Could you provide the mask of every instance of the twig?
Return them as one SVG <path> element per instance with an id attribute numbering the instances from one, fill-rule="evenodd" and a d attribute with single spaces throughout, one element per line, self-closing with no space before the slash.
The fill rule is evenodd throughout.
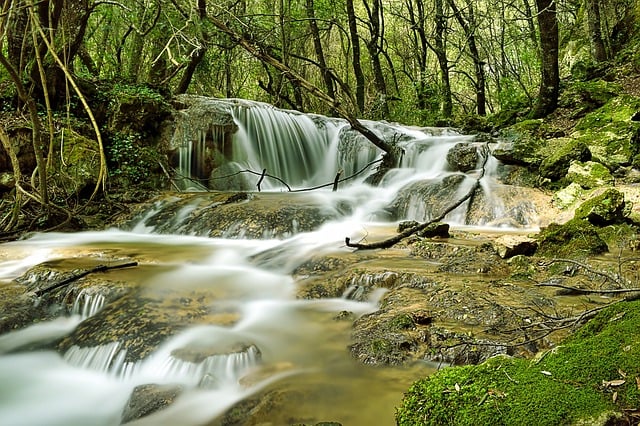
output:
<path id="1" fill-rule="evenodd" d="M 587 289 L 575 287 L 552 283 L 539 283 L 534 286 L 541 287 L 555 287 L 564 289 L 569 290 L 573 292 L 584 294 L 616 294 L 632 292 L 640 292 L 640 288 L 633 288 L 611 289 L 607 290 L 593 289 Z"/>
<path id="2" fill-rule="evenodd" d="M 91 269 L 82 272 L 67 278 L 46 288 L 37 290 L 34 292 L 36 296 L 40 296 L 44 294 L 52 291 L 70 283 L 80 279 L 92 273 L 99 272 L 103 272 L 108 270 L 125 268 L 130 267 L 137 266 L 139 262 L 130 262 L 122 264 L 108 266 L 106 265 L 99 265 Z"/>

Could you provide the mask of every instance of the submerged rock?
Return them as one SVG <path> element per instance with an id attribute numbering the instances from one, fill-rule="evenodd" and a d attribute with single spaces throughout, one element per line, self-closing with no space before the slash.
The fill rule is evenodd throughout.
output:
<path id="1" fill-rule="evenodd" d="M 121 422 L 127 423 L 141 418 L 163 409 L 172 404 L 177 397 L 185 390 L 181 385 L 170 385 L 148 384 L 146 385 L 140 385 L 135 387 L 123 411 Z"/>

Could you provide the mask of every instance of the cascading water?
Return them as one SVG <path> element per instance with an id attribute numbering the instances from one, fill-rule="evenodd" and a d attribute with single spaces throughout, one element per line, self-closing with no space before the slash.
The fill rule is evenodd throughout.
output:
<path id="1" fill-rule="evenodd" d="M 448 129 L 412 129 L 380 123 L 366 123 L 382 136 L 396 140 L 405 152 L 401 166 L 386 175 L 381 185 L 374 188 L 363 181 L 367 173 L 340 185 L 338 192 L 327 189 L 306 194 L 288 194 L 296 203 L 314 205 L 310 218 L 325 215 L 317 223 L 293 210 L 292 223 L 284 232 L 258 232 L 274 224 L 259 222 L 257 233 L 251 229 L 253 218 L 236 223 L 224 222 L 223 233 L 213 235 L 207 227 L 222 223 L 229 215 L 208 216 L 209 212 L 227 206 L 247 206 L 247 218 L 252 213 L 250 196 L 208 200 L 200 194 L 169 197 L 153 206 L 125 229 L 67 234 L 36 234 L 25 240 L 0 245 L 0 290 L 16 285 L 13 280 L 32 267 L 50 261 L 64 264 L 67 259 L 104 259 L 105 263 L 137 260 L 140 272 L 122 270 L 114 282 L 127 284 L 130 292 L 108 301 L 98 293 L 80 292 L 69 316 L 45 320 L 0 336 L 0 420 L 6 425 L 119 425 L 133 391 L 143 385 L 166 385 L 181 390 L 169 406 L 132 423 L 155 425 L 219 424 L 221 415 L 235 404 L 283 382 L 289 388 L 309 383 L 300 393 L 312 395 L 314 406 L 305 412 L 308 401 L 295 407 L 298 418 L 319 421 L 344 421 L 347 425 L 393 424 L 393 408 L 416 373 L 404 382 L 379 370 L 366 369 L 348 356 L 351 323 L 335 320 L 345 311 L 357 318 L 376 310 L 382 294 L 368 287 L 398 277 L 393 271 L 364 275 L 347 283 L 342 297 L 311 300 L 297 299 L 294 271 L 318 253 L 349 253 L 343 237 L 364 238 L 371 229 L 404 219 L 427 220 L 433 213 L 425 194 L 435 194 L 434 199 L 453 200 L 479 176 L 478 170 L 465 173 L 452 170 L 445 157 L 454 144 L 474 144 L 473 138 Z M 198 99 L 199 109 L 183 111 L 175 127 L 174 144 L 179 147 L 180 165 L 185 176 L 213 181 L 211 161 L 230 172 L 247 169 L 279 177 L 290 186 L 300 188 L 332 182 L 338 171 L 349 177 L 380 156 L 381 152 L 338 120 L 304 115 L 247 102 Z M 493 194 L 496 159 L 479 157 L 484 166 L 483 188 L 486 194 Z M 475 223 L 481 226 L 502 213 L 501 203 L 486 196 L 492 206 L 490 218 Z M 466 208 L 447 216 L 454 224 L 468 224 Z M 275 196 L 285 188 L 273 178 L 262 185 Z M 525 216 L 519 226 L 535 226 L 533 216 Z M 228 116 L 214 120 L 209 114 L 211 109 Z M 34 295 L 23 291 L 25 300 L 35 304 Z M 267 220 L 283 220 L 277 212 Z M 264 198 L 276 205 L 282 199 Z"/>

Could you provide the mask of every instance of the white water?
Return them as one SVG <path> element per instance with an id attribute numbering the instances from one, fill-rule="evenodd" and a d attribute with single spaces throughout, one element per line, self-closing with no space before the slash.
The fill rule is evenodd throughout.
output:
<path id="1" fill-rule="evenodd" d="M 377 300 L 360 302 L 344 299 L 304 301 L 295 299 L 295 284 L 289 275 L 280 271 L 304 258 L 300 248 L 319 235 L 296 236 L 289 241 L 227 240 L 179 236 L 163 236 L 111 230 L 99 232 L 37 234 L 28 240 L 1 245 L 4 259 L 0 264 L 5 285 L 27 268 L 43 261 L 78 256 L 97 256 L 118 246 L 118 254 L 145 252 L 144 258 L 155 258 L 151 265 L 163 269 L 141 284 L 151 292 L 207 290 L 217 296 L 211 303 L 212 310 L 220 306 L 239 312 L 241 318 L 233 326 L 200 325 L 189 328 L 169 339 L 149 357 L 137 363 L 124 362 L 125 353 L 118 342 L 98 347 L 73 347 L 63 354 L 48 351 L 38 352 L 7 353 L 29 344 L 46 342 L 70 333 L 85 317 L 96 314 L 103 302 L 84 293 L 80 294 L 69 317 L 39 324 L 0 337 L 0 375 L 0 420 L 8 425 L 116 425 L 132 390 L 142 384 L 180 384 L 185 391 L 171 407 L 141 420 L 139 424 L 168 425 L 194 425 L 209 422 L 237 402 L 275 382 L 290 377 L 304 377 L 309 374 L 337 368 L 358 368 L 346 352 L 348 328 L 336 329 L 333 317 L 343 310 L 360 315 L 375 310 Z M 187 362 L 172 355 L 182 348 L 228 348 L 235 342 L 250 343 L 249 349 L 227 355 L 214 355 L 197 362 Z M 279 246 L 278 254 L 272 262 L 265 256 L 260 267 L 252 266 L 249 257 Z M 328 237 L 306 249 L 308 253 L 327 244 Z M 28 252 L 38 252 L 38 256 L 28 256 Z M 393 412 L 389 406 L 389 421 Z M 284 257 L 288 266 L 282 267 Z"/>
<path id="2" fill-rule="evenodd" d="M 348 204 L 352 211 L 312 232 L 299 233 L 282 240 L 215 239 L 181 235 L 157 235 L 145 221 L 152 211 L 132 231 L 110 230 L 97 232 L 37 234 L 26 240 L 0 245 L 0 286 L 6 285 L 32 267 L 48 260 L 76 258 L 103 259 L 108 264 L 116 259 L 137 260 L 149 273 L 146 277 L 121 271 L 128 283 L 155 297 L 171 291 L 186 295 L 205 294 L 212 297 L 207 302 L 212 312 L 220 310 L 239 316 L 234 324 L 196 324 L 167 339 L 149 356 L 137 362 L 127 361 L 121 342 L 116 341 L 97 347 L 73 346 L 63 355 L 52 351 L 29 352 L 29 346 L 52 341 L 71 333 L 81 322 L 99 314 L 107 302 L 102 295 L 81 291 L 67 317 L 47 321 L 0 336 L 0 423 L 10 426 L 71 425 L 117 425 L 133 388 L 144 384 L 179 385 L 184 391 L 171 406 L 133 423 L 143 425 L 197 425 L 212 422 L 234 404 L 260 391 L 282 383 L 309 394 L 312 400 L 295 408 L 298 418 L 320 421 L 342 421 L 346 426 L 393 425 L 393 407 L 398 404 L 409 381 L 358 365 L 348 354 L 350 323 L 333 320 L 342 310 L 359 316 L 376 310 L 381 292 L 362 302 L 356 281 L 341 299 L 297 300 L 291 270 L 317 253 L 346 251 L 344 237 L 360 240 L 378 227 L 390 225 L 383 222 L 385 211 L 403 187 L 417 181 L 439 180 L 451 174 L 445 159 L 448 149 L 458 142 L 471 143 L 473 138 L 450 131 L 427 131 L 388 126 L 380 131 L 405 133 L 401 143 L 405 151 L 402 167 L 387 175 L 382 186 L 373 188 L 362 181 L 366 174 L 341 186 L 338 192 L 315 191 L 309 195 L 327 208 L 338 210 L 340 205 Z M 266 169 L 298 188 L 331 182 L 339 169 L 348 177 L 381 154 L 367 142 L 343 143 L 344 123 L 264 108 L 237 107 L 232 111 L 240 129 L 234 139 L 234 160 L 239 168 Z M 209 123 L 204 128 L 195 128 L 196 138 L 185 141 L 181 163 L 187 169 L 200 161 L 192 159 L 206 151 L 207 133 L 217 133 Z M 489 158 L 482 187 L 490 194 L 494 177 L 495 160 Z M 417 199 L 405 218 L 425 220 L 424 201 Z M 213 352 L 202 360 L 184 360 L 175 355 L 181 351 Z M 447 217 L 454 224 L 464 224 L 464 207 Z M 176 230 L 194 208 L 187 208 L 173 218 Z M 269 181 L 262 187 L 281 192 L 282 185 Z M 500 215 L 500 203 L 496 202 L 494 215 Z M 224 352 L 239 345 L 245 350 Z M 316 131 L 321 120 L 323 132 Z"/>

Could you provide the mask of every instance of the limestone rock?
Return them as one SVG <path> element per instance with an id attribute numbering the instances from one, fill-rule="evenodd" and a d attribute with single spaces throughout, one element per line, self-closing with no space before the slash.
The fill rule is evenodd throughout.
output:
<path id="1" fill-rule="evenodd" d="M 626 215 L 625 197 L 623 193 L 612 188 L 599 195 L 588 200 L 579 206 L 575 213 L 575 218 L 580 219 L 587 220 L 594 225 L 601 226 L 622 222 Z"/>
<path id="2" fill-rule="evenodd" d="M 506 259 L 519 255 L 530 255 L 534 254 L 537 247 L 537 242 L 533 239 L 525 236 L 509 235 L 505 235 L 496 239 L 493 243 L 494 249 L 501 258 Z"/>
<path id="3" fill-rule="evenodd" d="M 456 171 L 466 172 L 475 169 L 477 165 L 479 157 L 476 146 L 463 143 L 457 143 L 447 152 L 447 162 Z"/>
<path id="4" fill-rule="evenodd" d="M 591 161 L 591 152 L 586 144 L 578 140 L 568 140 L 562 146 L 542 161 L 539 170 L 541 175 L 546 178 L 553 180 L 557 180 L 563 177 L 567 174 L 571 162 L 576 160 L 583 161 Z"/>
<path id="5" fill-rule="evenodd" d="M 614 180 L 608 168 L 600 163 L 591 161 L 584 162 L 577 161 L 573 161 L 570 165 L 566 176 L 568 180 L 578 184 L 583 188 L 588 189 L 592 189 L 613 184 Z"/>
<path id="6" fill-rule="evenodd" d="M 580 184 L 574 182 L 566 187 L 556 192 L 553 196 L 553 202 L 558 208 L 564 209 L 570 206 L 574 203 L 584 194 L 584 190 Z"/>

